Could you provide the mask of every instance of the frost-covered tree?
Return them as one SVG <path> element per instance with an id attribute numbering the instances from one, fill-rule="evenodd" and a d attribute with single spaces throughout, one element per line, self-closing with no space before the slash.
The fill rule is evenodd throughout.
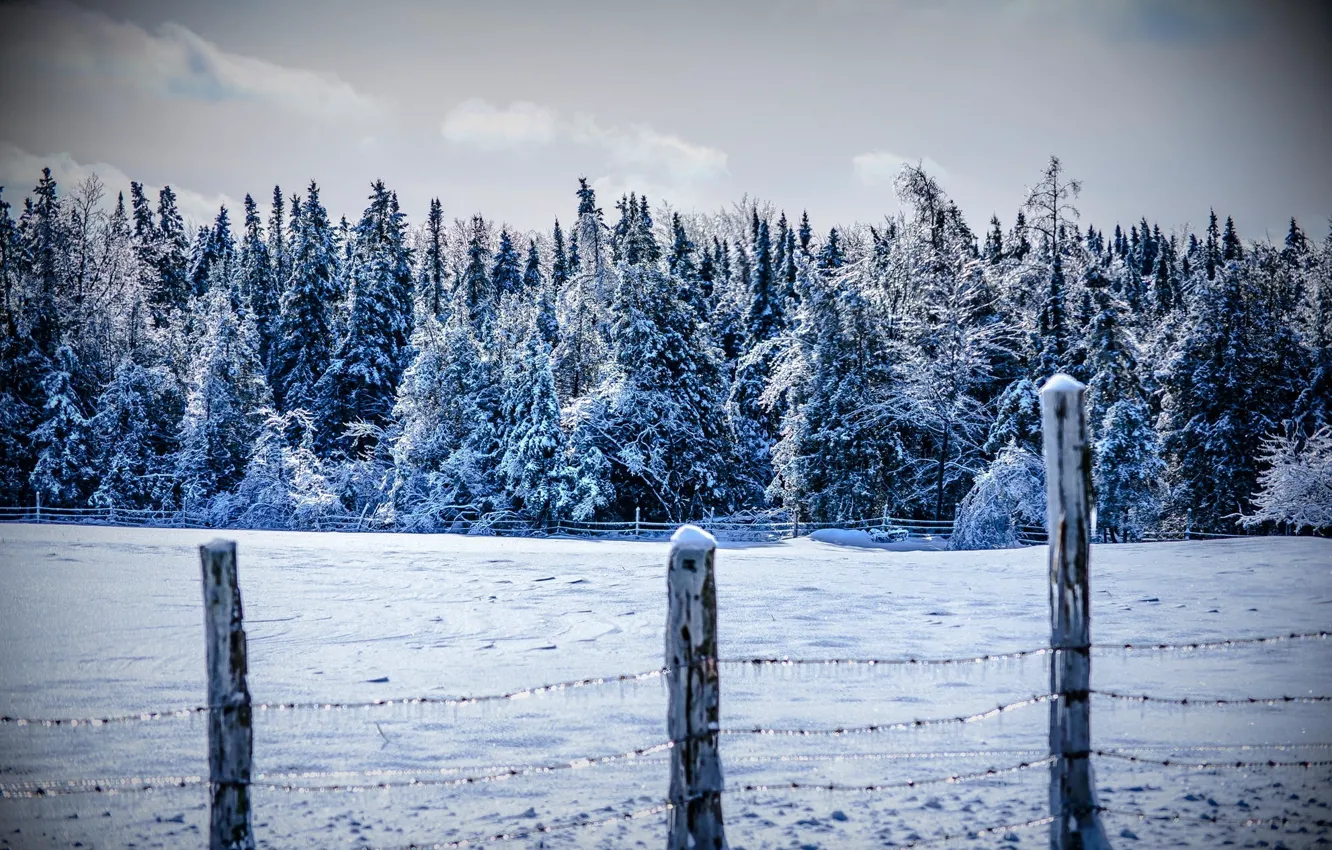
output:
<path id="1" fill-rule="evenodd" d="M 239 255 L 239 295 L 253 315 L 253 320 L 259 335 L 259 356 L 267 371 L 270 360 L 270 350 L 278 313 L 279 295 L 272 259 L 257 206 L 248 193 L 244 200 L 245 213 L 244 232 Z"/>
<path id="2" fill-rule="evenodd" d="M 155 508 L 170 500 L 175 473 L 174 459 L 179 445 L 178 425 L 186 408 L 184 393 L 173 372 L 164 366 L 145 366 L 128 357 L 118 366 L 112 379 L 99 396 L 91 427 L 98 453 L 96 465 L 101 478 L 90 502 L 99 507 L 139 510 Z"/>
<path id="3" fill-rule="evenodd" d="M 722 503 L 730 454 L 725 437 L 724 399 L 725 387 L 716 353 L 697 315 L 681 297 L 679 284 L 654 264 L 621 264 L 612 331 L 613 364 L 596 392 L 595 417 L 578 425 L 592 430 L 605 457 L 613 464 L 612 481 L 620 515 L 630 514 L 637 504 L 649 514 L 677 522 L 699 514 L 706 506 Z"/>
<path id="4" fill-rule="evenodd" d="M 316 386 L 314 408 L 318 415 L 316 446 L 323 453 L 352 457 L 369 447 L 366 434 L 354 437 L 347 433 L 349 426 L 363 422 L 381 428 L 389 422 L 410 336 L 413 307 L 410 251 L 405 244 L 405 225 L 395 197 L 380 180 L 373 183 L 369 203 L 354 231 L 350 273 L 351 291 L 347 333 Z"/>
<path id="5" fill-rule="evenodd" d="M 1044 526 L 1046 498 L 1043 462 L 1040 456 L 1026 449 L 1011 444 L 1003 448 L 960 503 L 952 536 L 949 543 L 951 549 L 958 550 L 1013 548 L 1023 545 L 1020 534 L 1022 525 Z"/>
<path id="6" fill-rule="evenodd" d="M 565 436 L 561 428 L 561 414 L 550 364 L 548 345 L 538 332 L 528 338 L 522 360 L 514 366 L 506 380 L 503 410 L 505 420 L 510 426 L 504 440 L 498 471 L 506 492 L 515 506 L 543 525 L 558 517 L 565 506 L 569 481 Z"/>
<path id="7" fill-rule="evenodd" d="M 1254 512 L 1241 520 L 1244 525 L 1251 527 L 1269 523 L 1289 526 L 1297 532 L 1307 528 L 1316 532 L 1325 532 L 1332 528 L 1332 427 L 1322 426 L 1306 438 L 1297 432 L 1268 437 L 1263 443 L 1261 459 L 1266 469 L 1258 476 L 1259 490 L 1253 498 Z"/>
<path id="8" fill-rule="evenodd" d="M 497 296 L 515 295 L 522 290 L 522 276 L 519 256 L 512 237 L 507 229 L 501 229 L 498 246 L 494 256 L 490 276 L 491 286 Z"/>
<path id="9" fill-rule="evenodd" d="M 316 184 L 312 180 L 293 235 L 291 276 L 284 284 L 272 361 L 271 384 L 280 410 L 311 409 L 315 398 L 315 385 L 328 366 L 333 343 L 331 303 L 336 295 L 336 258 L 332 230 Z"/>
<path id="10" fill-rule="evenodd" d="M 468 240 L 466 250 L 466 264 L 456 282 L 455 301 L 466 313 L 478 338 L 487 338 L 490 334 L 494 318 L 495 286 L 487 267 L 490 235 L 489 227 L 480 215 L 475 215 L 469 222 Z"/>
<path id="11" fill-rule="evenodd" d="M 442 311 L 447 302 L 447 259 L 442 206 L 439 198 L 431 200 L 425 228 L 424 241 L 417 281 L 417 297 L 422 309 L 438 319 L 442 319 Z"/>
<path id="12" fill-rule="evenodd" d="M 157 273 L 157 277 L 150 302 L 156 306 L 159 316 L 166 317 L 170 312 L 186 310 L 191 292 L 188 275 L 189 243 L 184 220 L 177 206 L 175 193 L 170 186 L 163 186 L 160 191 L 157 211 L 158 227 L 154 257 Z"/>
<path id="13" fill-rule="evenodd" d="M 72 387 L 73 377 L 79 367 L 71 348 L 63 345 L 58 349 L 51 368 L 43 384 L 46 398 L 40 423 L 31 436 L 37 461 L 31 475 L 31 487 L 44 505 L 60 507 L 79 507 L 85 505 L 97 473 L 93 467 L 88 420 L 80 410 L 79 401 Z"/>
<path id="14" fill-rule="evenodd" d="M 495 488 L 489 476 L 490 425 L 482 400 L 491 382 L 463 302 L 459 302 L 444 325 L 429 316 L 414 331 L 412 348 L 417 354 L 401 380 L 393 416 L 401 428 L 393 445 L 394 476 L 393 497 L 399 522 L 411 529 L 440 530 L 468 511 L 475 511 L 493 496 Z"/>
<path id="15" fill-rule="evenodd" d="M 1260 378 L 1265 353 L 1258 344 L 1258 332 L 1246 293 L 1247 274 L 1239 261 L 1229 261 L 1197 295 L 1186 334 L 1165 366 L 1163 410 L 1164 444 L 1169 461 L 1170 509 L 1179 518 L 1191 509 L 1196 527 L 1207 532 L 1231 530 L 1230 516 L 1247 512 L 1249 498 L 1257 490 L 1258 452 L 1264 434 L 1274 431 L 1277 420 L 1261 397 L 1267 391 Z"/>
<path id="16" fill-rule="evenodd" d="M 1093 447 L 1093 476 L 1097 508 L 1097 524 L 1110 542 L 1141 540 L 1144 531 L 1151 530 L 1158 520 L 1165 464 L 1161 457 L 1159 441 L 1151 422 L 1150 413 L 1144 401 L 1131 397 L 1113 402 L 1098 425 Z"/>
<path id="17" fill-rule="evenodd" d="M 261 425 L 249 456 L 244 475 L 233 493 L 223 499 L 220 511 L 229 525 L 247 528 L 276 529 L 320 529 L 326 522 L 341 515 L 343 506 L 318 457 L 313 450 L 313 426 L 306 411 L 296 410 L 284 415 L 270 412 Z M 294 447 L 287 435 L 298 434 Z"/>
<path id="18" fill-rule="evenodd" d="M 251 322 L 234 311 L 219 267 L 215 267 L 208 289 L 202 321 L 202 335 L 189 380 L 185 411 L 180 428 L 180 444 L 174 465 L 180 506 L 188 515 L 212 518 L 213 497 L 231 490 L 241 480 L 251 448 L 273 401 L 257 355 L 257 334 Z"/>
<path id="19" fill-rule="evenodd" d="M 1021 377 L 1009 384 L 995 403 L 995 416 L 990 427 L 983 450 L 987 455 L 995 455 L 1009 444 L 1035 452 L 1040 451 L 1041 433 L 1041 420 L 1039 391 L 1034 381 L 1027 377 Z"/>

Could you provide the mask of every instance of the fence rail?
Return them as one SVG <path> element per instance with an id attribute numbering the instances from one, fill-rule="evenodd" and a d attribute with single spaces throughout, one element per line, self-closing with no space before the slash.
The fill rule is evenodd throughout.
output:
<path id="1" fill-rule="evenodd" d="M 717 539 L 738 542 L 773 542 L 830 530 L 865 531 L 877 542 L 951 538 L 955 521 L 905 518 L 886 515 L 836 522 L 793 521 L 785 510 L 738 517 L 704 518 L 689 523 L 706 530 Z M 554 537 L 584 537 L 647 540 L 667 540 L 680 523 L 639 520 L 611 521 L 585 521 L 563 520 L 542 525 L 505 510 L 492 514 L 467 513 L 433 529 L 431 533 L 447 533 L 483 536 Z M 182 511 L 88 507 L 0 506 L 0 523 L 86 524 L 152 528 L 288 530 L 270 525 L 210 523 L 207 518 Z M 409 522 L 392 521 L 371 515 L 347 513 L 323 516 L 309 525 L 290 529 L 341 532 L 419 533 L 420 527 Z M 1248 535 L 1179 530 L 1145 532 L 1142 542 L 1229 539 Z M 1044 545 L 1049 541 L 1044 526 L 1024 524 L 1016 527 L 1018 540 L 1025 545 Z"/>

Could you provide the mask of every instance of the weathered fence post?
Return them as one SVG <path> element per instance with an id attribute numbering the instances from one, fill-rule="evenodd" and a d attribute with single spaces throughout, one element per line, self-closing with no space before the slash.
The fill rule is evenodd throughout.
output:
<path id="1" fill-rule="evenodd" d="M 792 518 L 793 516 L 792 532 L 792 539 L 798 538 L 800 535 L 800 507 L 798 503 L 793 507 Z"/>
<path id="2" fill-rule="evenodd" d="M 242 606 L 236 571 L 236 547 L 234 541 L 216 540 L 200 547 L 202 565 L 207 649 L 209 757 L 211 798 L 209 850 L 253 850 L 255 846 L 252 830 L 250 787 L 252 756 L 252 708 L 246 680 L 247 662 Z"/>
<path id="3" fill-rule="evenodd" d="M 1092 505 L 1091 458 L 1084 409 L 1085 386 L 1067 375 L 1055 374 L 1041 388 L 1042 424 L 1047 488 L 1047 519 L 1052 627 L 1051 693 L 1057 695 L 1050 709 L 1050 748 L 1052 757 L 1050 793 L 1052 850 L 1098 850 L 1108 847 L 1095 798 L 1090 759 L 1090 618 L 1089 561 Z"/>
<path id="4" fill-rule="evenodd" d="M 636 538 L 642 535 L 640 525 L 641 515 L 640 506 L 635 506 L 634 535 Z"/>
<path id="5" fill-rule="evenodd" d="M 669 799 L 672 807 L 667 850 L 720 850 L 728 847 L 724 834 L 721 800 L 723 781 L 718 749 L 719 703 L 714 566 L 715 538 L 695 525 L 684 525 L 672 535 L 667 577 L 669 606 L 665 640 L 665 656 L 669 688 L 668 733 L 672 742 Z"/>

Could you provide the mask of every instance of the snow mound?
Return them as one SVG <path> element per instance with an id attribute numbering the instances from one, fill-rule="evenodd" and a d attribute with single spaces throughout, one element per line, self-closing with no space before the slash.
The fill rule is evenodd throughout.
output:
<path id="1" fill-rule="evenodd" d="M 863 530 L 839 529 L 820 529 L 813 532 L 808 536 L 810 540 L 833 545 L 893 551 L 909 551 L 942 550 L 947 548 L 946 541 L 933 538 L 921 538 L 891 541 L 876 540 L 872 534 Z"/>

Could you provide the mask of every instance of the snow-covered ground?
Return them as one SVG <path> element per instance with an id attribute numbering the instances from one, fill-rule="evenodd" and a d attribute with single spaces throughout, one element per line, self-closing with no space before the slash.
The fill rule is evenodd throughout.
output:
<path id="1" fill-rule="evenodd" d="M 498 693 L 558 680 L 652 670 L 662 664 L 666 544 L 435 536 L 237 532 L 254 701 L 344 701 Z M 76 718 L 198 704 L 204 700 L 204 651 L 197 546 L 210 532 L 10 525 L 0 531 L 0 715 Z M 1044 549 L 971 552 L 911 551 L 800 541 L 724 548 L 717 556 L 720 651 L 726 657 L 945 657 L 1040 648 L 1049 631 Z M 742 786 L 792 782 L 891 783 L 1006 767 L 1045 755 L 1048 708 L 1038 704 L 974 724 L 834 737 L 722 736 L 727 832 L 733 848 L 880 847 L 1042 817 L 1048 808 L 1045 766 L 977 781 L 865 793 L 785 789 L 745 791 Z M 554 764 L 663 742 L 666 695 L 656 679 L 482 705 L 257 713 L 255 735 L 257 774 L 354 772 L 280 780 L 314 786 L 488 774 L 495 766 Z M 1274 538 L 1093 548 L 1093 640 L 1107 644 L 1194 641 L 1332 628 L 1332 540 Z M 395 847 L 478 837 L 582 818 L 597 820 L 658 804 L 667 792 L 665 752 L 643 758 L 477 784 L 308 793 L 256 789 L 255 827 L 261 847 Z M 1332 769 L 1318 768 L 1185 769 L 1099 758 L 1095 764 L 1103 806 L 1180 817 L 1176 822 L 1104 816 L 1117 847 L 1319 846 L 1332 839 Z M 941 668 L 722 668 L 722 727 L 834 727 L 969 714 L 1047 690 L 1047 667 L 1038 659 Z M 1332 705 L 1146 708 L 1098 697 L 1093 701 L 1093 746 L 1182 761 L 1332 760 Z M 0 727 L 0 786 L 33 780 L 207 774 L 202 719 L 168 719 L 89 728 Z M 1332 693 L 1332 640 L 1311 640 L 1192 653 L 1095 655 L 1093 688 L 1196 699 Z M 207 819 L 205 792 L 195 786 L 142 793 L 0 800 L 0 847 L 199 847 Z M 504 843 L 500 847 L 661 847 L 665 839 L 661 815 Z M 947 847 L 1042 847 L 1048 842 L 1043 827 L 958 840 Z M 1282 818 L 1285 825 L 1245 825 L 1245 818 Z M 1254 751 L 1208 748 L 1255 744 Z"/>

